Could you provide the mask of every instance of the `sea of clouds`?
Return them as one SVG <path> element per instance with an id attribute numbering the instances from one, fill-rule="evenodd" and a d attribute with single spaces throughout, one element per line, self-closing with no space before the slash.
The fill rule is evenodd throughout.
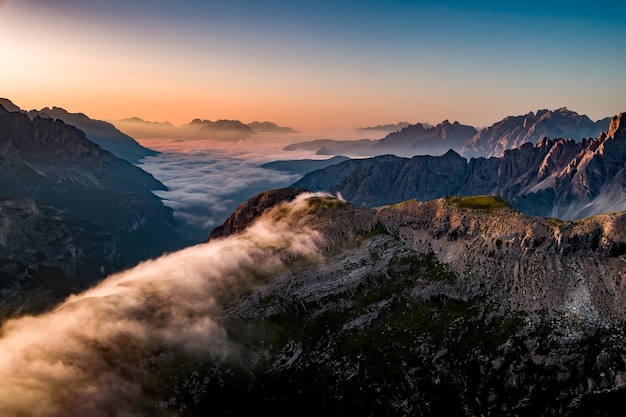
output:
<path id="1" fill-rule="evenodd" d="M 278 160 L 307 159 L 326 159 L 330 156 L 318 156 L 311 152 L 299 151 L 283 151 L 287 138 L 268 135 L 260 135 L 249 140 L 237 142 L 222 142 L 207 140 L 175 140 L 167 139 L 143 140 L 142 144 L 160 152 L 157 156 L 144 158 L 140 167 L 153 175 L 167 186 L 169 190 L 154 192 L 162 199 L 166 205 L 174 210 L 174 214 L 184 232 L 189 234 L 198 242 L 205 240 L 213 228 L 219 225 L 233 212 L 236 207 L 258 193 L 272 189 L 289 186 L 302 177 L 297 175 L 260 167 L 264 163 Z M 298 138 L 290 137 L 290 141 Z"/>

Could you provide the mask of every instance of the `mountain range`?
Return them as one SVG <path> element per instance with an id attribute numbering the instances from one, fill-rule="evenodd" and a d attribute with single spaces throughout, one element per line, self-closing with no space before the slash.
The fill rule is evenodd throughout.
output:
<path id="1" fill-rule="evenodd" d="M 187 140 L 208 139 L 226 141 L 237 141 L 247 139 L 259 133 L 269 133 L 282 134 L 297 133 L 293 128 L 280 126 L 275 123 L 267 121 L 262 122 L 256 121 L 246 124 L 238 120 L 228 120 L 222 119 L 214 121 L 201 119 L 194 119 L 190 123 L 176 126 L 168 122 L 150 122 L 136 117 L 112 121 L 118 128 L 134 137 L 148 139 L 165 138 Z"/>
<path id="2" fill-rule="evenodd" d="M 564 109 L 512 119 L 489 131 L 446 121 L 436 126 L 412 125 L 390 134 L 385 141 L 354 141 L 355 146 L 421 150 L 435 140 L 458 147 L 479 136 L 472 146 L 504 151 L 498 156 L 465 157 L 456 150 L 408 158 L 392 155 L 347 160 L 311 171 L 291 187 L 259 193 L 241 205 L 200 244 L 194 246 L 180 234 L 172 213 L 151 191 L 167 188 L 150 174 L 91 141 L 82 130 L 48 114 L 24 112 L 11 103 L 2 102 L 0 112 L 0 320 L 46 311 L 45 315 L 6 321 L 0 341 L 0 391 L 26 392 L 28 401 L 14 401 L 11 395 L 0 395 L 0 410 L 27 416 L 38 398 L 44 415 L 84 415 L 87 409 L 105 415 L 195 416 L 264 413 L 294 416 L 344 415 L 391 416 L 622 416 L 626 407 L 626 112 L 615 116 L 594 137 L 586 137 L 596 126 Z M 36 333 L 22 350 L 11 344 L 28 331 Z M 317 151 L 332 153 L 335 141 L 310 143 L 301 146 L 324 146 Z M 294 170 L 299 161 L 282 161 L 268 168 Z M 197 120 L 193 128 L 213 128 L 213 122 Z M 306 171 L 337 160 L 311 162 Z M 96 286 L 105 275 L 131 267 Z M 132 269 L 137 262 L 165 255 Z M 562 133 L 544 137 L 558 127 Z M 74 293 L 55 309 L 51 306 Z"/>
<path id="3" fill-rule="evenodd" d="M 500 195 L 524 213 L 566 219 L 575 219 L 602 213 L 626 209 L 626 113 L 612 118 L 608 131 L 595 138 L 578 141 L 571 139 L 543 139 L 535 144 L 527 143 L 515 149 L 505 151 L 503 157 L 477 158 L 466 159 L 451 150 L 441 156 L 416 156 L 410 159 L 387 155 L 364 159 L 353 159 L 307 174 L 293 186 L 311 190 L 338 193 L 354 204 L 372 207 L 397 203 L 413 198 L 425 201 L 452 195 L 462 196 L 488 194 Z"/>
<path id="4" fill-rule="evenodd" d="M 478 130 L 474 127 L 446 120 L 436 126 L 420 123 L 408 125 L 397 131 L 389 133 L 381 139 L 341 140 L 317 140 L 287 145 L 284 150 L 311 150 L 324 155 L 374 156 L 388 154 L 404 157 L 411 157 L 417 155 L 441 155 L 451 149 L 465 157 L 501 157 L 506 150 L 513 149 L 527 143 L 535 143 L 545 137 L 556 139 L 573 139 L 577 141 L 586 138 L 597 137 L 602 131 L 606 132 L 609 128 L 610 116 L 594 122 L 585 115 L 580 115 L 564 107 L 556 110 L 545 109 L 518 116 L 510 116 L 488 127 Z"/>

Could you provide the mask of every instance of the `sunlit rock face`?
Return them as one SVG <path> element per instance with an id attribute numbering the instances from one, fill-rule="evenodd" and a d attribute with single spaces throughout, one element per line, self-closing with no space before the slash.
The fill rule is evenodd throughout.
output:
<path id="1" fill-rule="evenodd" d="M 561 218 L 571 220 L 602 213 L 626 209 L 626 176 L 624 162 L 626 147 L 626 135 L 623 128 L 623 114 L 613 119 L 608 134 L 602 134 L 594 139 L 585 139 L 577 142 L 571 139 L 542 139 L 535 144 L 527 143 L 517 148 L 505 151 L 501 158 L 474 158 L 467 160 L 452 151 L 438 157 L 428 156 L 417 156 L 410 159 L 386 156 L 344 162 L 307 175 L 293 185 L 316 191 L 339 192 L 348 202 L 372 207 L 396 203 L 413 198 L 424 201 L 451 195 L 465 196 L 469 195 L 494 194 L 501 196 L 518 209 L 528 214 Z"/>

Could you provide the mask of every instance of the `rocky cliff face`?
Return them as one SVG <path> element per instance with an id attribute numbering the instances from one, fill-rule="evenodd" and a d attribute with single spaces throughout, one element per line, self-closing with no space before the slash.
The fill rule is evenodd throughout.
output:
<path id="1" fill-rule="evenodd" d="M 286 415 L 314 415 L 356 412 L 365 415 L 411 416 L 536 415 L 622 415 L 626 403 L 625 321 L 626 317 L 626 218 L 622 212 L 570 223 L 519 214 L 499 198 L 484 196 L 441 199 L 429 202 L 409 201 L 376 209 L 359 208 L 327 197 L 311 199 L 311 212 L 298 218 L 300 222 L 329 235 L 331 244 L 323 251 L 323 259 L 312 263 L 297 262 L 228 305 L 222 322 L 226 330 L 242 348 L 232 361 L 201 360 L 181 370 L 178 361 L 161 355 L 158 364 L 169 385 L 151 393 L 168 398 L 169 411 L 240 413 L 280 409 Z"/>
<path id="2" fill-rule="evenodd" d="M 573 139 L 577 141 L 586 138 L 593 138 L 599 136 L 602 131 L 606 132 L 609 122 L 609 118 L 601 119 L 595 122 L 585 115 L 580 115 L 564 107 L 556 110 L 541 110 L 518 116 L 510 116 L 486 128 L 482 129 L 463 145 L 459 152 L 466 157 L 501 157 L 506 150 L 517 148 L 528 142 L 535 143 L 545 137 Z"/>
<path id="3" fill-rule="evenodd" d="M 577 142 L 571 139 L 552 140 L 545 138 L 534 145 L 527 143 L 518 148 L 506 151 L 501 158 L 473 158 L 468 161 L 456 153 L 451 151 L 439 157 L 420 156 L 409 159 L 387 156 L 349 161 L 308 174 L 293 185 L 316 191 L 339 192 L 350 202 L 371 207 L 400 202 L 409 199 L 429 200 L 450 195 L 498 194 L 509 201 L 513 206 L 526 213 L 535 215 L 574 219 L 601 213 L 626 209 L 626 188 L 624 158 L 626 150 L 625 115 L 621 114 L 613 118 L 608 134 L 603 134 L 594 139 L 587 139 Z"/>

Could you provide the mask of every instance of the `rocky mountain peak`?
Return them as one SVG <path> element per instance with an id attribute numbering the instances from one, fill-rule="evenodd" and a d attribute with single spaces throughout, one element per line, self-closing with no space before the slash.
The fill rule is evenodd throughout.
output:
<path id="1" fill-rule="evenodd" d="M 622 137 L 626 137 L 626 113 L 621 113 L 612 118 L 610 123 L 608 137 L 614 138 L 617 136 Z"/>
<path id="2" fill-rule="evenodd" d="M 22 110 L 21 109 L 8 99 L 4 98 L 0 98 L 0 110 L 3 109 L 9 112 L 19 112 Z"/>

